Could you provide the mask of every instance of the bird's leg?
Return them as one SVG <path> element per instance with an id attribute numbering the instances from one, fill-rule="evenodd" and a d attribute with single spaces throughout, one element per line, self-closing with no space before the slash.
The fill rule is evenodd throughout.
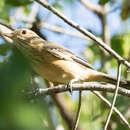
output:
<path id="1" fill-rule="evenodd" d="M 72 96 L 72 85 L 79 80 L 79 78 L 75 78 L 71 80 L 70 80 L 68 84 L 67 83 L 67 88 L 69 88 L 69 91 Z"/>

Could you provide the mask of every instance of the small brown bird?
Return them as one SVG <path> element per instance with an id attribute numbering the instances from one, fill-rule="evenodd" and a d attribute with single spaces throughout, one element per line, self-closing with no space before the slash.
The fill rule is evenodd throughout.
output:
<path id="1" fill-rule="evenodd" d="M 53 82 L 55 84 L 64 84 L 68 85 L 69 83 L 70 87 L 72 83 L 80 83 L 93 81 L 110 83 L 115 85 L 117 81 L 116 78 L 110 76 L 106 74 L 96 71 L 92 66 L 82 59 L 74 54 L 70 51 L 62 46 L 46 41 L 41 38 L 35 33 L 29 29 L 21 28 L 22 29 L 17 29 L 11 33 L 5 34 L 4 35 L 12 39 L 13 39 L 15 45 L 31 63 L 34 70 L 35 71 L 42 77 L 49 81 Z M 130 81 L 125 80 L 121 80 L 120 83 L 120 87 L 130 88 Z"/>

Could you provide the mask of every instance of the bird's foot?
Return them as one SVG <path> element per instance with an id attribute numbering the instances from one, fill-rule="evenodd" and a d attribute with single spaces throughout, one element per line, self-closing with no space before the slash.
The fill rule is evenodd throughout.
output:
<path id="1" fill-rule="evenodd" d="M 69 81 L 68 85 L 67 83 L 67 88 L 69 88 L 69 91 L 72 96 L 72 90 L 73 92 L 72 87 L 73 83 L 74 83 L 80 80 L 79 79 L 78 77 L 75 78 Z"/>
<path id="2" fill-rule="evenodd" d="M 73 92 L 72 87 L 72 81 L 71 81 L 67 84 L 67 88 L 68 88 L 71 95 L 72 95 L 72 90 Z"/>

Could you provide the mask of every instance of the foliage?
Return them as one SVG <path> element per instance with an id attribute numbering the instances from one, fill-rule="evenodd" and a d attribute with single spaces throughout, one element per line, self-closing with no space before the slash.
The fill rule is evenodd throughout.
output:
<path id="1" fill-rule="evenodd" d="M 101 5 L 105 5 L 106 3 L 110 1 L 111 0 L 99 0 L 99 4 Z"/>
<path id="2" fill-rule="evenodd" d="M 44 122 L 49 122 L 47 111 L 45 103 L 40 101 L 41 99 L 35 98 L 37 97 L 30 98 L 27 90 L 31 90 L 34 85 L 30 83 L 30 70 L 31 72 L 29 65 L 24 57 L 14 48 L 13 50 L 13 54 L 8 58 L 8 61 L 5 61 L 0 67 L 0 83 L 1 81 L 0 90 L 0 114 L 0 118 L 1 122 L 0 129 L 4 129 L 8 130 L 12 129 L 31 130 L 40 130 L 47 129 L 49 130 L 48 126 L 44 125 L 43 126 Z M 46 113 L 43 112 L 46 111 Z M 40 106 L 42 105 L 43 107 Z"/>
<path id="3" fill-rule="evenodd" d="M 124 34 L 122 35 L 117 35 L 112 37 L 111 41 L 111 45 L 112 49 L 113 49 L 119 54 L 123 57 L 127 58 L 129 56 L 130 46 L 129 47 L 130 41 L 130 34 Z"/>
<path id="4" fill-rule="evenodd" d="M 55 107 L 53 102 L 51 98 L 45 97 L 38 97 L 35 92 L 38 85 L 32 80 L 36 75 L 31 68 L 30 64 L 28 62 L 16 48 L 11 46 L 2 40 L 2 43 L 0 40 L 0 130 L 53 130 L 57 128 L 59 124 L 68 130 L 68 128 L 60 112 L 59 106 Z M 83 129 L 94 130 L 102 130 L 109 110 L 107 106 L 98 98 L 94 95 L 89 92 L 83 94 L 81 115 L 79 124 L 79 128 Z M 28 16 L 31 11 L 30 7 L 31 8 L 33 4 L 33 1 L 25 0 L 0 0 L 0 20 L 10 23 L 14 20 L 13 26 L 16 28 L 22 26 L 27 26 L 26 21 L 18 20 L 24 15 Z M 120 35 L 119 32 L 114 32 L 110 39 L 111 43 L 111 47 L 119 54 L 123 57 L 129 60 L 130 58 L 130 33 L 125 30 Z M 83 23 L 82 18 L 87 17 L 87 12 L 82 12 L 83 8 L 80 7 L 78 11 L 82 10 L 78 17 L 73 15 L 75 5 L 79 4 L 80 0 L 61 0 L 63 1 L 55 0 L 48 0 L 52 5 L 54 7 L 64 13 L 68 12 L 68 5 L 71 5 L 71 14 L 66 14 L 72 17 L 77 22 L 80 18 Z M 88 61 L 92 64 L 102 63 L 101 52 L 100 48 L 92 41 L 85 40 L 86 45 L 83 51 L 84 56 L 87 57 Z M 74 93 L 71 97 L 67 94 L 64 95 L 64 103 L 72 113 L 76 114 L 77 107 L 78 103 L 77 94 Z M 130 122 L 130 117 L 126 115 L 129 111 L 129 99 L 125 97 L 119 96 L 116 103 L 117 108 L 126 116 Z M 120 7 L 120 20 L 128 20 L 130 12 L 129 5 L 129 0 L 122 0 Z M 109 62 L 109 66 L 106 71 L 110 71 L 114 75 L 117 68 L 117 62 L 111 55 L 106 55 L 104 64 Z M 114 113 L 113 115 L 110 124 L 113 130 L 118 130 L 127 129 L 124 125 Z M 55 40 L 59 38 L 63 41 L 65 41 L 65 45 L 70 47 L 70 45 L 66 44 L 67 42 L 74 44 L 74 47 L 80 49 L 80 44 L 76 43 L 78 38 L 73 42 L 73 37 L 69 36 L 66 38 L 65 36 L 53 33 Z M 53 17 L 47 12 L 40 9 L 38 16 L 39 20 L 44 20 L 44 22 L 48 22 L 50 19 L 52 23 L 57 22 L 55 17 Z M 106 4 L 112 3 L 111 6 L 112 6 L 118 2 L 115 0 L 99 0 L 98 4 L 102 6 Z M 18 18 L 14 19 L 14 12 L 22 6 L 23 14 L 19 14 Z M 49 41 L 51 38 L 51 34 L 40 29 L 39 28 L 39 32 L 42 32 L 43 36 L 45 33 Z M 44 79 L 41 79 L 40 86 L 45 87 Z M 111 101 L 113 96 L 111 94 L 107 94 L 107 98 Z M 85 27 L 89 27 L 88 20 L 90 24 L 91 22 L 88 17 Z M 57 23 L 62 27 L 67 27 L 58 19 L 60 23 Z M 96 27 L 92 28 L 92 32 L 96 32 Z M 124 67 L 122 72 L 126 73 L 126 68 Z M 99 67 L 102 72 L 105 68 Z M 122 75 L 123 79 L 128 76 Z M 97 35 L 99 36 L 101 33 L 100 31 Z"/>
<path id="5" fill-rule="evenodd" d="M 128 0 L 122 0 L 122 4 L 121 7 L 122 9 L 121 14 L 120 14 L 122 19 L 125 20 L 129 17 L 130 17 L 130 1 Z"/>
<path id="6" fill-rule="evenodd" d="M 19 6 L 23 6 L 33 3 L 31 1 L 27 0 L 5 0 L 5 2 L 12 6 L 17 6 L 15 7 Z"/>

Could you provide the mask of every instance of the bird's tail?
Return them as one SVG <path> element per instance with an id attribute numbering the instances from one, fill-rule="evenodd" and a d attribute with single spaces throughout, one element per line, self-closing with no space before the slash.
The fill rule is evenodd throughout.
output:
<path id="1" fill-rule="evenodd" d="M 117 79 L 116 78 L 103 73 L 98 74 L 100 75 L 101 81 L 112 84 L 116 84 L 117 83 Z M 130 90 L 130 81 L 126 80 L 120 80 L 120 85 L 119 86 Z"/>

